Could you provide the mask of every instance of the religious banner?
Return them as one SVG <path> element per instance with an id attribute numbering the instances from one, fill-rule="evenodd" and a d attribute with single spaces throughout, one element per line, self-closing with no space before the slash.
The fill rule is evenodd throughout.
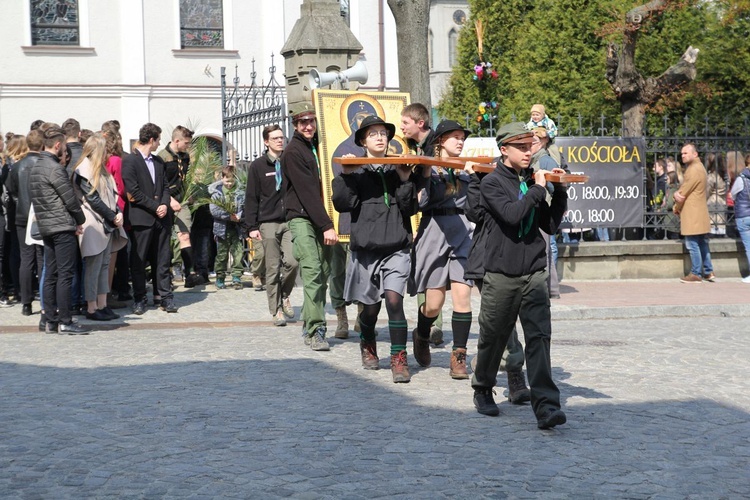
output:
<path id="1" fill-rule="evenodd" d="M 644 138 L 608 138 L 588 137 L 584 138 L 560 137 L 555 141 L 566 161 L 571 173 L 588 175 L 590 179 L 584 184 L 569 184 L 568 189 L 568 209 L 560 226 L 562 228 L 628 227 L 641 227 L 643 223 L 644 192 L 643 185 L 646 147 Z"/>
<path id="2" fill-rule="evenodd" d="M 355 133 L 364 118 L 371 115 L 375 115 L 396 126 L 396 134 L 389 146 L 388 155 L 409 153 L 407 142 L 400 134 L 401 111 L 410 103 L 409 93 L 383 92 L 366 92 L 314 89 L 313 99 L 316 110 L 318 124 L 319 156 L 325 209 L 332 220 L 341 242 L 348 243 L 350 231 L 350 213 L 340 214 L 333 208 L 331 184 L 333 178 L 342 172 L 341 165 L 332 162 L 332 158 L 352 154 L 359 157 L 364 156 L 364 149 L 354 143 Z M 412 222 L 416 231 L 416 221 L 413 217 Z"/>

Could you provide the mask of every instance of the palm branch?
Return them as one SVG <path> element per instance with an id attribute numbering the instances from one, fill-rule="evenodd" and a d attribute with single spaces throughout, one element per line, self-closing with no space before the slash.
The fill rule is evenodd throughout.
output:
<path id="1" fill-rule="evenodd" d="M 184 192 L 183 199 L 189 203 L 191 211 L 195 210 L 199 207 L 211 202 L 208 190 L 208 185 L 220 178 L 222 166 L 221 155 L 210 148 L 206 137 L 199 137 L 192 142 L 189 152 L 191 160 L 191 165 L 184 180 Z"/>

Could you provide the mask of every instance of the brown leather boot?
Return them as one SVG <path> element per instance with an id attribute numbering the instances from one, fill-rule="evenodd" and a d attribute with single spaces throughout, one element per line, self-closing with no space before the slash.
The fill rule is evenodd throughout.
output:
<path id="1" fill-rule="evenodd" d="M 466 364 L 467 352 L 466 348 L 457 348 L 452 351 L 450 363 L 450 376 L 454 379 L 468 379 L 469 377 Z"/>
<path id="2" fill-rule="evenodd" d="M 335 338 L 340 339 L 347 339 L 349 336 L 349 326 L 347 313 L 346 309 L 343 305 L 342 307 L 336 308 L 337 322 L 337 326 L 334 335 Z"/>
<path id="3" fill-rule="evenodd" d="M 406 383 L 410 382 L 411 377 L 408 369 L 407 354 L 405 350 L 391 356 L 391 368 L 393 380 L 394 383 Z"/>
<path id="4" fill-rule="evenodd" d="M 429 338 L 423 338 L 419 336 L 416 327 L 412 333 L 413 346 L 415 359 L 420 366 L 425 367 L 429 367 L 431 363 L 431 355 Z"/>
<path id="5" fill-rule="evenodd" d="M 525 377 L 522 370 L 507 372 L 508 384 L 508 399 L 513 404 L 519 405 L 530 401 L 530 392 L 526 385 Z"/>
<path id="6" fill-rule="evenodd" d="M 377 355 L 376 341 L 367 342 L 363 340 L 360 340 L 360 348 L 363 368 L 370 370 L 379 370 L 379 359 Z"/>

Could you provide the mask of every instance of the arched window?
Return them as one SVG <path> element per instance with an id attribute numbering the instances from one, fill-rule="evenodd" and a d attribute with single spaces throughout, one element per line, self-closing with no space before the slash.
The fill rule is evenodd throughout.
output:
<path id="1" fill-rule="evenodd" d="M 180 32 L 181 48 L 224 48 L 223 21 L 223 0 L 180 0 Z"/>
<path id="2" fill-rule="evenodd" d="M 31 0 L 30 5 L 31 39 L 31 45 L 67 45 L 80 46 L 79 8 L 77 0 L 69 0 L 62 2 L 55 0 Z"/>
<path id="3" fill-rule="evenodd" d="M 452 68 L 456 64 L 457 60 L 457 47 L 458 35 L 456 29 L 451 29 L 448 35 L 449 49 L 448 60 L 449 58 L 449 64 Z"/>

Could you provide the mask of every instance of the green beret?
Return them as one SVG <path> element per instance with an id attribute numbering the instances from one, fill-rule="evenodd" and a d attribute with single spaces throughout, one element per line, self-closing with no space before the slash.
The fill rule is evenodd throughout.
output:
<path id="1" fill-rule="evenodd" d="M 526 128 L 525 124 L 521 122 L 514 122 L 502 126 L 498 131 L 496 139 L 499 146 L 510 144 L 531 144 L 533 141 L 534 133 Z"/>

